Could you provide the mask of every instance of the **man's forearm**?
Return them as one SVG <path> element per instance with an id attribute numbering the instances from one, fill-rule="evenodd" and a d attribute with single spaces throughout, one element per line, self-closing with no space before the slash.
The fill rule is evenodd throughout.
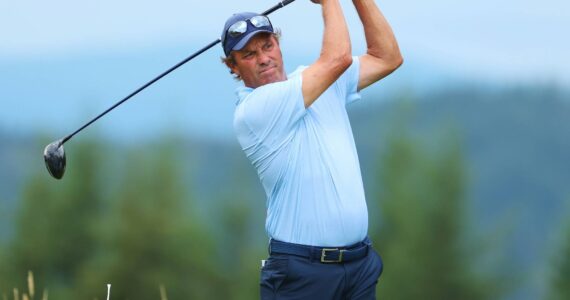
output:
<path id="1" fill-rule="evenodd" d="M 352 0 L 357 11 L 364 28 L 365 35 L 367 46 L 367 54 L 386 61 L 400 61 L 402 60 L 398 44 L 391 28 L 389 24 L 376 4 L 374 0 Z"/>
<path id="2" fill-rule="evenodd" d="M 350 38 L 342 9 L 339 0 L 321 0 L 323 18 L 324 22 L 324 29 L 322 47 L 320 55 L 316 62 L 303 71 L 302 91 L 305 103 L 305 107 L 309 107 L 325 90 L 333 84 L 352 63 Z"/>
<path id="3" fill-rule="evenodd" d="M 351 53 L 351 44 L 348 30 L 339 0 L 321 0 L 324 25 L 323 42 L 321 52 L 321 56 L 331 56 L 335 59 Z"/>

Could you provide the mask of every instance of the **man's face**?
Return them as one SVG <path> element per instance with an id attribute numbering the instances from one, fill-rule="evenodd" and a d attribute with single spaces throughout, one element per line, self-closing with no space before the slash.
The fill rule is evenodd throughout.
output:
<path id="1" fill-rule="evenodd" d="M 232 53 L 235 63 L 229 66 L 235 74 L 239 75 L 247 87 L 255 88 L 270 83 L 287 80 L 283 65 L 282 54 L 277 40 L 274 35 L 266 33 L 261 33 L 256 35 L 248 42 L 244 48 L 238 51 L 233 51 Z"/>

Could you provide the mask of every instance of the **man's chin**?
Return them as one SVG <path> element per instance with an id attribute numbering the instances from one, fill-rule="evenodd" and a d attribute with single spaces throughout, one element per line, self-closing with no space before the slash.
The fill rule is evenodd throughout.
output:
<path id="1" fill-rule="evenodd" d="M 285 76 L 280 76 L 280 75 L 276 70 L 272 70 L 272 71 L 265 73 L 263 77 L 262 75 L 262 82 L 265 84 L 273 83 L 283 81 L 287 79 L 283 77 Z"/>

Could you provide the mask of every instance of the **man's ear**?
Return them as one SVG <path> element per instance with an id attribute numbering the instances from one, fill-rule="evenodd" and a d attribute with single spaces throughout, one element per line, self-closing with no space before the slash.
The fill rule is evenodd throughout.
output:
<path id="1" fill-rule="evenodd" d="M 235 58 L 230 53 L 230 57 L 229 57 L 224 61 L 226 65 L 230 70 L 232 74 L 235 74 L 239 76 L 239 72 L 236 65 Z"/>

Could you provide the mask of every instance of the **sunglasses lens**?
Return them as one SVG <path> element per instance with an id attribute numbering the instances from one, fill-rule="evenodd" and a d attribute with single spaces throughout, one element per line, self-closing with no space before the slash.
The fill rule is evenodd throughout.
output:
<path id="1" fill-rule="evenodd" d="M 247 23 L 244 21 L 240 21 L 230 26 L 230 28 L 228 30 L 228 34 L 233 37 L 236 37 L 246 32 L 247 30 Z"/>
<path id="2" fill-rule="evenodd" d="M 268 18 L 264 16 L 256 16 L 250 19 L 251 24 L 257 28 L 270 26 L 270 23 Z"/>

